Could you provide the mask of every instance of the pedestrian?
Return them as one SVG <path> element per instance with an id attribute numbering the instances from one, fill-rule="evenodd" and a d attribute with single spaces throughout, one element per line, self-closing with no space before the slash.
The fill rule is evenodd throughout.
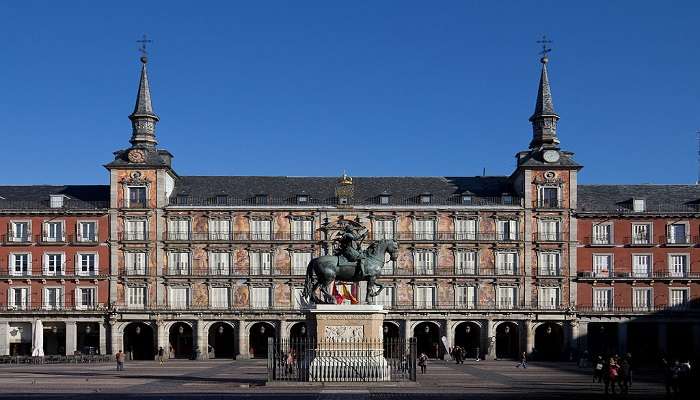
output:
<path id="1" fill-rule="evenodd" d="M 521 360 L 519 364 L 516 367 L 520 368 L 521 367 L 525 369 L 527 368 L 527 354 L 526 352 L 522 352 L 521 356 Z"/>
<path id="2" fill-rule="evenodd" d="M 628 378 L 630 373 L 630 366 L 629 362 L 627 358 L 623 358 L 620 362 L 618 372 L 619 374 L 618 379 L 618 383 L 620 390 L 622 394 L 627 394 L 629 389 L 629 382 Z"/>
<path id="3" fill-rule="evenodd" d="M 116 361 L 117 365 L 117 371 L 123 371 L 124 366 L 125 354 L 121 349 L 120 349 L 118 353 L 115 356 Z"/>
<path id="4" fill-rule="evenodd" d="M 588 352 L 589 351 L 585 350 L 579 359 L 578 364 L 578 368 L 586 368 L 588 365 L 588 359 L 589 357 Z"/>
<path id="5" fill-rule="evenodd" d="M 164 366 L 165 360 L 165 351 L 163 347 L 161 346 L 158 351 L 158 358 L 160 365 L 160 366 Z"/>
<path id="6" fill-rule="evenodd" d="M 611 357 L 608 362 L 607 370 L 603 377 L 604 381 L 605 389 L 605 394 L 608 395 L 609 389 L 615 396 L 616 392 L 615 386 L 618 380 L 619 372 L 619 366 L 616 361 L 615 357 Z"/>
<path id="7" fill-rule="evenodd" d="M 594 384 L 596 382 L 601 383 L 603 380 L 603 374 L 605 365 L 602 356 L 599 355 L 593 365 L 593 380 Z"/>
<path id="8" fill-rule="evenodd" d="M 671 389 L 674 395 L 678 394 L 680 389 L 681 371 L 681 367 L 679 361 L 675 360 L 673 364 L 671 365 L 670 369 L 670 373 Z"/>
<path id="9" fill-rule="evenodd" d="M 672 367 L 666 359 L 667 358 L 662 358 L 661 362 L 663 371 L 664 380 L 666 391 L 666 395 L 669 396 L 671 395 L 672 379 Z"/>
<path id="10" fill-rule="evenodd" d="M 426 354 L 422 352 L 418 359 L 418 365 L 420 366 L 421 370 L 421 374 L 425 374 L 426 373 L 427 363 L 428 358 Z"/>
<path id="11" fill-rule="evenodd" d="M 632 384 L 632 377 L 634 366 L 631 353 L 627 352 L 629 353 L 626 353 L 625 358 L 628 364 L 629 368 L 628 373 L 626 377 L 626 381 L 625 383 L 628 389 Z"/>
<path id="12" fill-rule="evenodd" d="M 288 353 L 286 358 L 287 374 L 292 374 L 293 372 L 293 366 L 295 362 L 294 350 L 292 348 Z"/>
<path id="13" fill-rule="evenodd" d="M 463 362 L 462 359 L 462 354 L 461 347 L 457 346 L 454 348 L 453 349 L 453 359 L 455 360 L 456 364 L 459 364 Z"/>

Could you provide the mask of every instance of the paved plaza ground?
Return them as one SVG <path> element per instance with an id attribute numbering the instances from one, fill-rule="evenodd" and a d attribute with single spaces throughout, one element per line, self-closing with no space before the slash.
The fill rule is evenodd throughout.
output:
<path id="1" fill-rule="evenodd" d="M 459 399 L 526 398 L 602 398 L 603 388 L 601 384 L 593 383 L 588 369 L 580 369 L 570 363 L 531 363 L 528 369 L 524 370 L 515 367 L 516 363 L 509 361 L 472 361 L 460 366 L 450 362 L 430 361 L 426 375 L 419 375 L 418 382 L 406 385 L 398 384 L 370 387 L 366 385 L 340 386 L 285 385 L 265 386 L 266 364 L 264 360 L 248 360 L 226 361 L 221 360 L 199 361 L 171 360 L 163 367 L 152 361 L 128 361 L 123 372 L 116 372 L 114 364 L 12 365 L 0 365 L 0 399 L 24 398 L 49 399 L 126 399 L 200 398 L 204 399 L 245 398 L 341 399 L 408 399 L 431 398 Z M 640 371 L 627 398 L 663 398 L 665 392 L 659 377 L 655 373 Z"/>

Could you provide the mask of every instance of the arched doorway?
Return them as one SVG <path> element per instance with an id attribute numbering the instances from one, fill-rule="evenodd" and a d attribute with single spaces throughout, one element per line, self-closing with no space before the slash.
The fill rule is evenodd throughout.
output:
<path id="1" fill-rule="evenodd" d="M 501 359 L 517 359 L 519 352 L 519 333 L 518 324 L 511 322 L 501 322 L 496 329 L 496 358 Z"/>
<path id="2" fill-rule="evenodd" d="M 173 358 L 188 359 L 192 357 L 193 353 L 193 332 L 192 328 L 189 324 L 182 322 L 176 322 L 170 327 L 169 334 L 169 341 L 171 349 L 170 353 Z"/>
<path id="3" fill-rule="evenodd" d="M 276 336 L 276 329 L 271 324 L 264 322 L 259 322 L 252 325 L 249 332 L 249 336 L 250 354 L 252 358 L 267 358 L 268 352 L 268 338 Z"/>
<path id="4" fill-rule="evenodd" d="M 546 322 L 540 325 L 535 330 L 535 355 L 536 359 L 541 360 L 553 361 L 562 359 L 564 339 L 563 334 L 563 328 L 558 324 Z"/>
<path id="5" fill-rule="evenodd" d="M 400 337 L 400 333 L 398 325 L 392 322 L 385 321 L 383 324 L 383 340 L 384 356 L 387 358 L 398 358 L 403 356 L 405 346 Z"/>
<path id="6" fill-rule="evenodd" d="M 123 343 L 124 341 L 124 349 L 112 349 L 114 353 L 122 350 L 131 355 L 131 359 L 136 360 L 154 360 L 154 345 L 155 345 L 153 328 L 149 325 L 141 322 L 132 322 L 127 325 L 124 330 Z"/>
<path id="7" fill-rule="evenodd" d="M 588 343 L 589 353 L 591 357 L 603 356 L 605 358 L 617 354 L 618 350 L 617 339 L 618 341 L 618 334 L 617 323 L 589 323 L 588 328 Z"/>
<path id="8" fill-rule="evenodd" d="M 44 343 L 43 343 L 45 355 L 66 355 L 65 350 L 66 338 L 65 323 L 51 322 L 49 323 L 44 323 L 44 330 L 43 334 L 44 336 Z"/>
<path id="9" fill-rule="evenodd" d="M 77 336 L 77 351 L 83 354 L 99 354 L 99 341 L 100 337 L 99 333 L 99 325 L 97 322 L 91 323 L 93 322 L 81 323 L 80 322 L 76 324 Z"/>
<path id="10" fill-rule="evenodd" d="M 481 335 L 480 326 L 473 322 L 462 322 L 455 327 L 454 346 L 459 346 L 464 350 L 467 358 L 477 358 L 480 354 L 481 349 L 480 341 Z"/>
<path id="11" fill-rule="evenodd" d="M 223 322 L 218 322 L 211 325 L 208 335 L 208 344 L 209 346 L 207 350 L 210 358 L 227 358 L 232 359 L 235 355 L 235 336 L 234 329 L 230 324 Z"/>
<path id="12" fill-rule="evenodd" d="M 294 342 L 298 342 L 302 341 L 308 337 L 308 332 L 307 327 L 305 322 L 300 322 L 293 324 L 290 330 L 290 339 Z"/>
<path id="13" fill-rule="evenodd" d="M 414 337 L 416 337 L 417 343 L 417 354 L 425 353 L 430 358 L 440 358 L 443 353 L 444 355 L 440 341 L 440 330 L 437 324 L 430 322 L 420 322 L 414 329 Z"/>

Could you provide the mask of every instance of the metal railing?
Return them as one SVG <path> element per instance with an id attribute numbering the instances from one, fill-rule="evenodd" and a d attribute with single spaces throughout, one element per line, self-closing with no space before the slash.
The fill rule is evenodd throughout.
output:
<path id="1" fill-rule="evenodd" d="M 678 305 L 660 305 L 638 306 L 625 306 L 603 305 L 577 305 L 576 311 L 582 313 L 609 313 L 613 314 L 632 313 L 655 313 L 678 312 L 696 312 L 700 311 L 700 306 L 692 303 L 685 303 Z"/>
<path id="2" fill-rule="evenodd" d="M 364 199 L 346 198 L 344 203 L 340 202 L 338 198 L 318 199 L 308 196 L 305 201 L 299 201 L 296 196 L 288 198 L 279 198 L 267 196 L 263 199 L 259 197 L 237 198 L 226 196 L 212 197 L 174 196 L 169 199 L 169 206 L 200 206 L 223 207 L 245 207 L 268 206 L 327 206 L 332 207 L 340 205 L 345 206 L 381 205 L 392 206 L 434 206 L 438 205 L 451 206 L 481 207 L 498 206 L 511 206 L 518 207 L 522 206 L 522 198 L 515 196 L 502 196 L 488 197 L 455 195 L 444 199 L 437 199 L 433 196 L 429 203 L 422 202 L 420 196 L 416 196 L 408 198 L 397 198 L 391 197 L 388 204 L 382 204 L 379 195 L 375 197 Z"/>
<path id="3" fill-rule="evenodd" d="M 635 246 L 652 246 L 657 244 L 654 239 L 651 235 L 647 234 L 648 235 L 634 235 L 629 237 L 625 237 L 624 243 Z"/>
<path id="4" fill-rule="evenodd" d="M 119 208 L 136 209 L 146 209 L 151 208 L 151 204 L 148 200 L 140 201 L 131 201 L 123 199 L 119 201 L 118 200 L 117 207 Z"/>
<path id="5" fill-rule="evenodd" d="M 78 311 L 104 311 L 108 309 L 104 304 L 100 303 L 89 305 L 80 305 L 73 302 L 59 301 L 61 302 L 52 302 L 48 303 L 42 302 L 23 302 L 19 304 L 16 303 L 12 305 L 6 304 L 0 304 L 0 312 L 16 312 L 20 313 L 25 312 L 55 312 Z"/>
<path id="6" fill-rule="evenodd" d="M 688 245 L 693 244 L 691 239 L 691 235 L 668 235 L 664 236 L 660 236 L 658 242 L 659 243 L 664 243 L 667 245 Z"/>
<path id="7" fill-rule="evenodd" d="M 558 209 L 563 208 L 563 203 L 561 200 L 555 199 L 538 199 L 533 202 L 533 208 L 554 209 Z"/>
<path id="8" fill-rule="evenodd" d="M 696 279 L 700 279 L 700 273 L 694 273 L 685 271 L 681 273 L 669 272 L 650 272 L 632 271 L 616 272 L 598 273 L 586 271 L 576 273 L 579 279 L 586 279 L 597 280 L 606 279 L 610 280 L 619 279 L 627 279 L 631 280 L 646 279 L 676 279 L 681 278 Z"/>
<path id="9" fill-rule="evenodd" d="M 145 232 L 120 232 L 118 235 L 118 240 L 121 241 L 148 241 L 149 237 L 148 232 L 144 231 Z"/>
<path id="10" fill-rule="evenodd" d="M 0 211 L 23 210 L 54 210 L 59 211 L 68 209 L 73 210 L 102 210 L 106 211 L 109 207 L 109 201 L 85 201 L 73 199 L 64 199 L 61 207 L 51 207 L 50 199 L 44 200 L 6 200 L 0 199 Z"/>
<path id="11" fill-rule="evenodd" d="M 568 236 L 568 232 L 539 232 L 534 234 L 533 235 L 533 241 L 548 242 L 558 242 L 565 241 L 567 236 Z"/>

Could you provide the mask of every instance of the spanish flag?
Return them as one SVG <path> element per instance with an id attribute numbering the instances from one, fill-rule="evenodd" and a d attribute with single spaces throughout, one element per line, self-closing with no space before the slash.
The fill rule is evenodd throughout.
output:
<path id="1" fill-rule="evenodd" d="M 342 304 L 346 300 L 350 300 L 351 304 L 357 304 L 359 303 L 355 296 L 350 292 L 345 284 L 341 284 L 340 291 L 338 289 L 338 285 L 334 284 L 333 291 L 333 296 L 336 300 L 336 304 Z"/>

